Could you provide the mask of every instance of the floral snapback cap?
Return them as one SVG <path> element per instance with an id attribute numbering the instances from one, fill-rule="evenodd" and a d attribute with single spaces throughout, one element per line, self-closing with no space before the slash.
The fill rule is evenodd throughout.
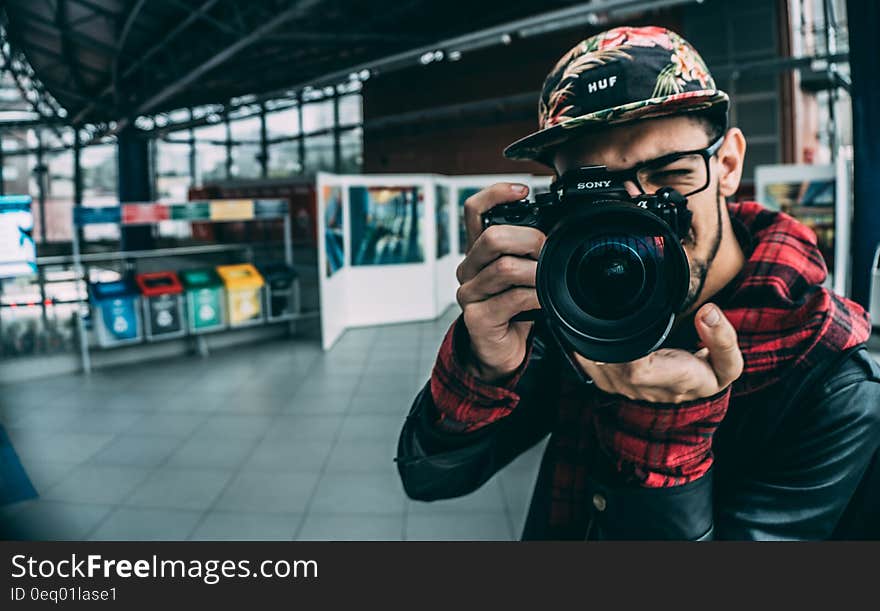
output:
<path id="1" fill-rule="evenodd" d="M 508 146 L 503 153 L 507 158 L 536 160 L 552 167 L 552 151 L 559 145 L 588 131 L 642 119 L 699 111 L 718 114 L 726 119 L 729 102 L 727 94 L 718 89 L 702 58 L 690 44 L 673 31 L 660 27 L 618 27 L 588 38 L 574 47 L 559 60 L 545 80 L 538 108 L 540 130 Z"/>

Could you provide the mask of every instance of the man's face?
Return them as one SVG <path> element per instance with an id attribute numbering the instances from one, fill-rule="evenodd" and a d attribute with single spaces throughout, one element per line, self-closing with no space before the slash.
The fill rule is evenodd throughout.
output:
<path id="1" fill-rule="evenodd" d="M 672 153 L 706 148 L 711 142 L 706 130 L 701 124 L 687 117 L 679 116 L 651 120 L 614 127 L 575 140 L 563 146 L 555 155 L 554 164 L 558 175 L 581 166 L 604 165 L 611 171 L 627 169 L 638 163 Z M 722 235 L 722 199 L 719 192 L 715 158 L 710 160 L 710 182 L 707 188 L 688 197 L 688 209 L 693 213 L 691 229 L 682 242 L 690 267 L 690 280 L 688 294 L 682 311 L 687 311 L 697 302 L 710 271 L 712 262 L 720 246 Z M 623 184 L 632 197 L 638 195 L 640 189 L 630 181 Z"/>

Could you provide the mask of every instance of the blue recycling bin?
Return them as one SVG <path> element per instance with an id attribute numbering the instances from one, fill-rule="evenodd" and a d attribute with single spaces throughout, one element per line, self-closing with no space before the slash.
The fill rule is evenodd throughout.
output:
<path id="1" fill-rule="evenodd" d="M 89 286 L 89 291 L 94 320 L 93 326 L 99 346 L 110 347 L 140 342 L 143 338 L 140 298 L 137 287 L 129 281 L 122 281 L 94 283 Z"/>

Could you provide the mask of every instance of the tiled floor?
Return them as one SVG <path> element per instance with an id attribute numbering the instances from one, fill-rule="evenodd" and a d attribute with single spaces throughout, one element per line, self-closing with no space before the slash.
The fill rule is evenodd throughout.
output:
<path id="1" fill-rule="evenodd" d="M 397 436 L 414 394 L 426 380 L 442 336 L 456 312 L 452 311 L 437 321 L 348 331 L 326 354 L 311 340 L 288 340 L 171 361 L 99 371 L 89 378 L 73 375 L 1 388 L 0 418 L 41 498 L 0 508 L 0 519 L 22 536 L 39 539 L 319 539 L 355 540 L 518 539 L 542 447 L 531 449 L 475 493 L 459 499 L 429 503 L 413 502 L 404 496 L 393 462 Z"/>

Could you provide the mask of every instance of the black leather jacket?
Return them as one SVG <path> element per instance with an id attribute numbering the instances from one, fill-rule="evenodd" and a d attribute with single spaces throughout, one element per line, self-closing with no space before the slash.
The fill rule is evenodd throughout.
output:
<path id="1" fill-rule="evenodd" d="M 732 398 L 728 413 L 713 439 L 714 465 L 704 477 L 684 486 L 669 488 L 647 488 L 616 483 L 613 476 L 593 476 L 587 483 L 587 498 L 594 502 L 587 524 L 578 524 L 565 531 L 549 530 L 547 516 L 554 460 L 552 438 L 544 455 L 522 537 L 526 539 L 880 539 L 880 368 L 863 346 L 857 346 L 801 379 L 785 381 L 741 402 Z M 522 452 L 553 431 L 554 410 L 547 408 L 547 393 L 558 385 L 558 375 L 569 375 L 552 348 L 536 337 L 530 362 L 517 387 L 522 400 L 509 416 L 470 434 L 447 433 L 433 426 L 436 414 L 428 384 L 417 396 L 399 437 L 397 465 L 406 493 L 413 499 L 429 501 L 460 496 L 475 490 Z"/>

